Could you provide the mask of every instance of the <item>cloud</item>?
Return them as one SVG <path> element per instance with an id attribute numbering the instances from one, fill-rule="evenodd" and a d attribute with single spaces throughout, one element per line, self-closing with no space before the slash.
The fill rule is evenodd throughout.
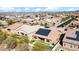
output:
<path id="1" fill-rule="evenodd" d="M 38 7 L 33 10 L 36 12 L 43 11 L 47 8 L 45 7 Z"/>
<path id="2" fill-rule="evenodd" d="M 1 7 L 0 9 L 5 10 L 6 9 L 11 10 L 15 8 L 12 7 L 8 8 L 10 7 Z"/>
<path id="3" fill-rule="evenodd" d="M 45 11 L 54 11 L 59 9 L 61 7 L 48 7 L 43 10 Z"/>
<path id="4" fill-rule="evenodd" d="M 10 7 L 0 7 L 0 10 L 5 11 L 11 11 L 15 9 L 12 7 L 8 8 Z"/>
<path id="5" fill-rule="evenodd" d="M 42 11 L 42 9 L 38 8 L 34 10 L 35 12 Z"/>
<path id="6" fill-rule="evenodd" d="M 25 10 L 26 11 L 30 10 L 31 9 L 26 7 Z"/>

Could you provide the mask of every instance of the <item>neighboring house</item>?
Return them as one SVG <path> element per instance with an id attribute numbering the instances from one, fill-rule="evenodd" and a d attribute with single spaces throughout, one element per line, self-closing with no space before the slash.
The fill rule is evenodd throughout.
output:
<path id="1" fill-rule="evenodd" d="M 79 26 L 79 19 L 78 21 L 74 21 L 73 24 L 73 25 L 78 26 Z"/>
<path id="2" fill-rule="evenodd" d="M 71 50 L 79 50 L 79 30 L 77 29 L 71 29 L 67 30 L 67 31 L 64 38 L 62 42 L 63 42 L 63 47 Z"/>
<path id="3" fill-rule="evenodd" d="M 52 19 L 47 19 L 45 20 L 49 23 L 52 23 Z"/>
<path id="4" fill-rule="evenodd" d="M 37 39 L 38 38 L 44 41 L 44 42 L 48 42 L 52 44 L 56 44 L 59 40 L 60 34 L 61 36 L 61 31 L 56 28 L 40 28 L 37 32 L 33 34 L 33 37 Z"/>
<path id="5" fill-rule="evenodd" d="M 6 28 L 7 30 L 11 31 L 15 30 L 23 25 L 23 23 L 15 23 L 11 25 Z"/>
<path id="6" fill-rule="evenodd" d="M 36 19 L 27 18 L 26 19 L 22 19 L 23 21 L 30 22 L 34 21 Z"/>

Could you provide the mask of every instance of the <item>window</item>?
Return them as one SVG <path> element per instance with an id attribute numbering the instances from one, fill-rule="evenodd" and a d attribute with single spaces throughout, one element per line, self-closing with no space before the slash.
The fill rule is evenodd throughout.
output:
<path id="1" fill-rule="evenodd" d="M 34 36 L 35 39 L 38 39 L 36 38 L 38 37 Z"/>
<path id="2" fill-rule="evenodd" d="M 19 32 L 18 33 L 19 35 Z"/>
<path id="3" fill-rule="evenodd" d="M 48 42 L 49 42 L 48 38 L 47 41 Z"/>
<path id="4" fill-rule="evenodd" d="M 44 42 L 44 38 L 39 37 L 39 39 L 43 40 Z"/>
<path id="5" fill-rule="evenodd" d="M 23 35 L 25 34 L 21 32 L 22 36 Z"/>
<path id="6" fill-rule="evenodd" d="M 51 44 L 54 45 L 54 43 Z"/>
<path id="7" fill-rule="evenodd" d="M 65 50 L 60 50 L 63 51 Z"/>
<path id="8" fill-rule="evenodd" d="M 65 42 L 64 45 L 65 46 L 66 46 Z"/>
<path id="9" fill-rule="evenodd" d="M 9 31 L 12 29 L 7 29 Z"/>
<path id="10" fill-rule="evenodd" d="M 75 44 L 74 47 L 75 49 Z"/>
<path id="11" fill-rule="evenodd" d="M 72 48 L 72 45 L 70 45 L 70 48 Z"/>

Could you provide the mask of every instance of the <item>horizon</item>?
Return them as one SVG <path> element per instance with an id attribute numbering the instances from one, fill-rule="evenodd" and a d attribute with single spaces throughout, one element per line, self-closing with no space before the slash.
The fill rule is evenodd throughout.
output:
<path id="1" fill-rule="evenodd" d="M 57 12 L 70 11 L 75 11 L 79 10 L 79 7 L 53 7 L 55 8 L 51 7 L 52 8 L 46 7 L 0 7 L 0 12 Z"/>

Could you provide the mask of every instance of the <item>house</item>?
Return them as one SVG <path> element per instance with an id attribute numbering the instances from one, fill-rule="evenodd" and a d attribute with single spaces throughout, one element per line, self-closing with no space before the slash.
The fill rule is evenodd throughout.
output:
<path id="1" fill-rule="evenodd" d="M 67 30 L 67 31 L 63 40 L 63 47 L 71 50 L 79 50 L 79 29 L 71 29 Z"/>
<path id="2" fill-rule="evenodd" d="M 50 19 L 46 19 L 47 22 L 50 23 L 53 21 Z"/>
<path id="3" fill-rule="evenodd" d="M 60 34 L 61 36 L 61 31 L 57 28 L 41 28 L 37 30 L 33 35 L 33 37 L 37 39 L 38 37 L 41 41 L 42 40 L 45 42 L 49 42 L 51 44 L 56 44 L 59 40 Z"/>
<path id="4" fill-rule="evenodd" d="M 73 25 L 78 26 L 79 26 L 79 19 L 78 21 L 74 21 L 73 24 Z"/>
<path id="5" fill-rule="evenodd" d="M 21 23 L 16 23 L 12 25 L 11 24 L 8 28 L 7 26 L 7 30 L 17 33 L 19 35 L 26 35 L 30 37 L 31 38 L 32 38 L 32 34 L 38 30 L 39 28 L 43 28 L 43 26 L 37 25 L 33 25 L 35 26 L 28 25 Z"/>
<path id="6" fill-rule="evenodd" d="M 17 33 L 20 35 L 28 35 L 35 32 L 36 31 L 40 28 L 42 28 L 42 26 L 38 25 L 32 26 L 24 24 L 24 25 L 16 29 Z"/>
<path id="7" fill-rule="evenodd" d="M 15 23 L 11 25 L 6 28 L 8 30 L 15 30 L 24 24 L 22 23 L 16 22 L 18 23 Z"/>
<path id="8" fill-rule="evenodd" d="M 21 20 L 26 22 L 29 23 L 36 20 L 31 18 L 25 18 L 27 19 L 23 19 Z"/>

